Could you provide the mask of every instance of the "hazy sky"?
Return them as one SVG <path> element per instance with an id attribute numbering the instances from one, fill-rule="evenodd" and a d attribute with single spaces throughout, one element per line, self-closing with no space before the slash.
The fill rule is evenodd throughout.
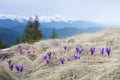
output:
<path id="1" fill-rule="evenodd" d="M 70 17 L 74 17 L 78 19 L 90 21 L 93 21 L 102 23 L 119 24 L 120 24 L 120 0 L 0 0 L 0 13 L 7 14 L 17 15 L 24 16 L 30 16 L 34 15 L 43 16 L 43 15 L 48 16 L 52 16 L 58 14 L 69 18 Z"/>

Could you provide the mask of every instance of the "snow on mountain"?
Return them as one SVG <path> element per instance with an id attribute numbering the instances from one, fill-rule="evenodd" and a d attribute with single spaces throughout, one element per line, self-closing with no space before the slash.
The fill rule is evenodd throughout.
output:
<path id="1" fill-rule="evenodd" d="M 39 20 L 42 22 L 49 22 L 56 21 L 57 22 L 62 21 L 66 22 L 78 20 L 79 19 L 73 18 L 67 18 L 63 16 L 59 15 L 55 15 L 53 16 L 48 16 L 50 17 L 46 16 L 43 16 L 39 17 Z"/>
<path id="2" fill-rule="evenodd" d="M 39 21 L 42 22 L 50 22 L 54 21 L 59 22 L 59 21 L 68 22 L 77 20 L 79 19 L 73 18 L 67 18 L 63 16 L 59 15 L 55 15 L 51 16 L 42 16 L 38 17 Z M 29 20 L 30 17 L 34 19 L 35 17 L 36 16 L 32 16 L 28 17 L 15 15 L 11 15 L 1 14 L 0 12 L 0 19 L 6 19 L 17 20 L 21 22 L 24 22 L 25 20 Z"/>
<path id="3" fill-rule="evenodd" d="M 11 15 L 1 14 L 0 12 L 0 19 L 7 19 L 16 20 L 21 22 L 25 22 L 23 21 L 28 20 L 28 17 L 24 17 L 15 15 Z"/>

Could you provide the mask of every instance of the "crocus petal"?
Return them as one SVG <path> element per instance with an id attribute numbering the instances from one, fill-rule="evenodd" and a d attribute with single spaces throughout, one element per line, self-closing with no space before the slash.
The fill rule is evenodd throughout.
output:
<path id="1" fill-rule="evenodd" d="M 112 49 L 108 47 L 107 46 L 106 51 L 109 57 L 111 50 Z"/>
<path id="2" fill-rule="evenodd" d="M 74 54 L 74 58 L 77 59 L 78 54 Z"/>
<path id="3" fill-rule="evenodd" d="M 101 48 L 100 51 L 103 56 L 104 53 L 104 48 Z"/>
<path id="4" fill-rule="evenodd" d="M 47 54 L 50 58 L 51 56 L 51 52 L 47 52 Z"/>
<path id="5" fill-rule="evenodd" d="M 62 64 L 64 64 L 65 60 L 64 58 L 60 58 L 61 65 Z"/>
<path id="6" fill-rule="evenodd" d="M 80 59 L 80 55 L 78 53 L 77 59 Z"/>
<path id="7" fill-rule="evenodd" d="M 67 46 L 63 46 L 63 47 L 66 51 L 67 47 Z"/>
<path id="8" fill-rule="evenodd" d="M 23 52 L 22 45 L 21 47 L 19 44 L 18 49 L 18 51 L 21 55 Z"/>
<path id="9" fill-rule="evenodd" d="M 18 72 L 19 72 L 19 66 L 17 66 L 15 67 Z"/>
<path id="10" fill-rule="evenodd" d="M 23 65 L 19 66 L 19 70 L 21 73 L 24 69 L 24 68 Z"/>
<path id="11" fill-rule="evenodd" d="M 79 46 L 75 47 L 77 53 L 79 51 L 79 47 L 77 47 Z"/>
<path id="12" fill-rule="evenodd" d="M 9 64 L 9 68 L 12 72 L 13 68 L 13 64 Z"/>
<path id="13" fill-rule="evenodd" d="M 82 53 L 83 49 L 84 48 L 79 48 L 79 53 Z"/>
<path id="14" fill-rule="evenodd" d="M 44 60 L 46 61 L 45 62 L 48 64 L 50 63 L 50 59 L 48 58 Z"/>
<path id="15" fill-rule="evenodd" d="M 13 62 L 11 60 L 7 60 L 8 64 L 11 64 Z"/>
<path id="16" fill-rule="evenodd" d="M 19 72 L 22 72 L 24 70 L 24 66 L 22 65 L 18 65 L 20 66 L 16 66 L 16 70 Z"/>
<path id="17" fill-rule="evenodd" d="M 93 47 L 90 48 L 91 55 L 93 55 L 95 51 L 95 48 Z"/>
<path id="18" fill-rule="evenodd" d="M 43 55 L 42 56 L 43 59 L 47 59 L 47 55 L 45 54 Z"/>
<path id="19" fill-rule="evenodd" d="M 80 59 L 80 55 L 76 53 L 75 55 L 74 53 L 74 58 L 76 59 Z"/>

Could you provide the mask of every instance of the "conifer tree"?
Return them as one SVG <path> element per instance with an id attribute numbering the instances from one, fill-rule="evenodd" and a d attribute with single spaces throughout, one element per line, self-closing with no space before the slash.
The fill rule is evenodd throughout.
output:
<path id="1" fill-rule="evenodd" d="M 24 30 L 23 38 L 23 42 L 34 42 L 42 39 L 43 37 L 41 30 L 39 30 L 39 27 L 40 25 L 37 15 L 35 19 L 33 22 L 32 18 L 30 18 L 25 29 Z"/>
<path id="2" fill-rule="evenodd" d="M 53 39 L 57 38 L 57 36 L 56 29 L 53 29 L 51 33 L 51 38 L 53 38 Z"/>

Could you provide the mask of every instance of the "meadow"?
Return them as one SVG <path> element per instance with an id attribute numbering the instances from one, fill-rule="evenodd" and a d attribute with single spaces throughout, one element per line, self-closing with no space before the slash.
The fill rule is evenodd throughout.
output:
<path id="1" fill-rule="evenodd" d="M 16 45 L 9 48 L 3 49 L 1 49 L 0 56 L 1 54 L 0 61 L 0 80 L 120 80 L 120 70 L 119 72 L 120 66 L 120 62 L 119 64 L 120 58 L 120 29 L 112 29 L 110 30 L 102 31 L 94 33 L 86 33 L 78 35 L 73 36 L 68 38 L 55 39 L 43 40 L 36 42 L 33 44 L 29 44 L 25 43 Z"/>

